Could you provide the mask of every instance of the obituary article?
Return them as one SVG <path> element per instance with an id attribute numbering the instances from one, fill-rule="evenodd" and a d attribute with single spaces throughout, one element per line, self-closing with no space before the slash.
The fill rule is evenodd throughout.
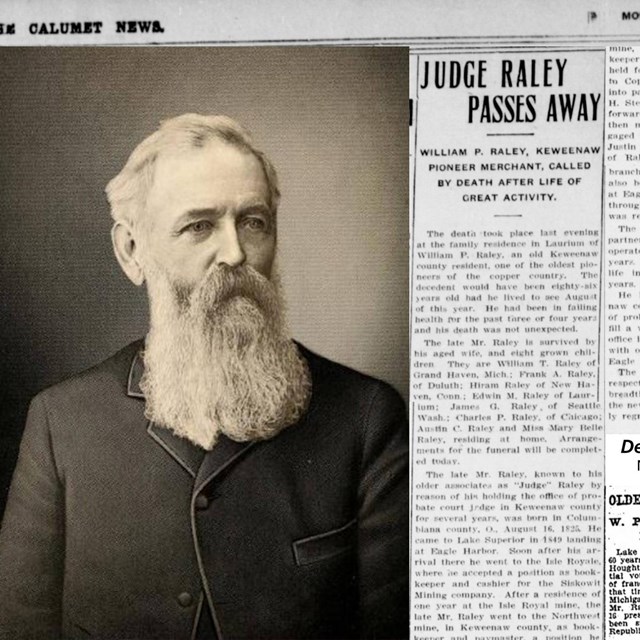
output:
<path id="1" fill-rule="evenodd" d="M 342 22 L 315 20 L 282 19 L 272 25 L 255 6 L 245 25 L 229 6 L 214 16 L 195 3 L 175 13 L 150 1 L 141 17 L 118 2 L 118 12 L 95 10 L 79 17 L 45 12 L 6 16 L 0 26 L 0 45 L 288 45 L 405 45 L 409 53 L 410 258 L 410 320 L 411 556 L 411 639 L 416 640 L 593 640 L 640 636 L 640 232 L 640 17 L 636 7 L 619 2 L 505 3 L 496 1 L 470 3 L 453 12 L 444 2 L 379 3 L 378 12 L 347 2 Z M 89 26 L 74 34 L 59 30 L 73 19 Z"/>
<path id="2" fill-rule="evenodd" d="M 413 632 L 415 639 L 520 638 L 567 640 L 601 637 L 603 586 L 604 430 L 599 389 L 603 128 L 605 103 L 603 51 L 527 51 L 425 54 L 413 57 L 414 188 L 412 350 L 413 438 Z"/>

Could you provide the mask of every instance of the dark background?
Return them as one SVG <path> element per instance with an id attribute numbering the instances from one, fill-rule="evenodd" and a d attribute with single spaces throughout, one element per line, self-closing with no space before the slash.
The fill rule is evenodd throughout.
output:
<path id="1" fill-rule="evenodd" d="M 146 332 L 147 298 L 123 276 L 112 254 L 109 234 L 111 223 L 103 187 L 121 168 L 135 145 L 155 129 L 160 120 L 187 112 L 220 113 L 234 117 L 253 131 L 257 146 L 267 152 L 279 171 L 283 195 L 279 215 L 279 267 L 284 283 L 293 335 L 314 351 L 389 381 L 408 397 L 409 222 L 408 215 L 408 50 L 381 48 L 19 48 L 0 48 L 0 252 L 2 376 L 0 407 L 0 515 L 3 509 L 29 401 L 36 392 L 96 363 Z"/>

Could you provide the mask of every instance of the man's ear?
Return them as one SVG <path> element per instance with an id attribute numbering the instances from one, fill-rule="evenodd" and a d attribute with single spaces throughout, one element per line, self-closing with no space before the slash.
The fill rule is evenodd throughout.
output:
<path id="1" fill-rule="evenodd" d="M 140 259 L 139 251 L 139 246 L 136 242 L 132 228 L 127 222 L 121 221 L 116 221 L 112 228 L 111 234 L 114 252 L 119 263 L 124 272 L 131 281 L 137 286 L 143 285 L 144 280 L 144 275 Z"/>

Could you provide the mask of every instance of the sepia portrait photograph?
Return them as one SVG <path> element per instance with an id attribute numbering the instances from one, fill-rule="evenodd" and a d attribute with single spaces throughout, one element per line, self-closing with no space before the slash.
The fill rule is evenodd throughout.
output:
<path id="1" fill-rule="evenodd" d="M 107 639 L 397 639 L 409 637 L 409 130 L 409 61 L 406 47 L 85 47 L 1 48 L 0 191 L 3 370 L 0 441 L 0 639 L 102 638 Z"/>

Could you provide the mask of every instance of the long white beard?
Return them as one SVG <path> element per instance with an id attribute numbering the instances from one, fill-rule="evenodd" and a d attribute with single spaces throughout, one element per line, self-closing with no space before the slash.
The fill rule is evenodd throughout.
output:
<path id="1" fill-rule="evenodd" d="M 212 449 L 221 433 L 236 441 L 268 439 L 298 421 L 308 406 L 311 390 L 311 379 L 307 364 L 287 334 L 283 314 L 283 304 L 279 287 L 250 267 L 229 268 L 223 265 L 214 267 L 193 290 L 169 280 L 166 274 L 155 267 L 147 272 L 151 311 L 151 326 L 144 353 L 145 372 L 141 384 L 146 400 L 146 417 L 207 450 Z"/>

